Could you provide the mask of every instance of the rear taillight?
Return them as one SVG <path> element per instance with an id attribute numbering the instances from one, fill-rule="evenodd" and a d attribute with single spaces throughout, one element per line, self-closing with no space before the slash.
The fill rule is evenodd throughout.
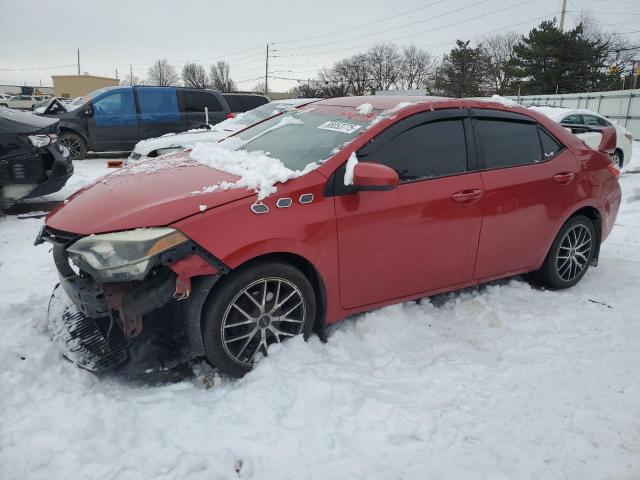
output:
<path id="1" fill-rule="evenodd" d="M 39 148 L 45 147 L 57 141 L 57 135 L 53 134 L 40 134 L 36 135 L 29 135 L 28 138 L 31 143 L 34 147 Z"/>
<path id="2" fill-rule="evenodd" d="M 620 170 L 612 163 L 610 163 L 607 167 L 611 174 L 617 179 L 619 178 L 620 174 Z"/>
<path id="3" fill-rule="evenodd" d="M 231 119 L 235 117 L 234 116 L 233 113 L 227 113 L 226 116 L 227 119 Z"/>
<path id="4" fill-rule="evenodd" d="M 633 140 L 633 136 L 631 132 L 627 132 L 626 131 L 625 136 L 630 142 Z"/>

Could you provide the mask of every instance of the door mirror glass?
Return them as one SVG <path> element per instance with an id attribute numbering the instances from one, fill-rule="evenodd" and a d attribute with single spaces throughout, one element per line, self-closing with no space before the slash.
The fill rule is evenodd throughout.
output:
<path id="1" fill-rule="evenodd" d="M 353 185 L 356 191 L 382 191 L 394 189 L 399 183 L 399 177 L 397 172 L 388 166 L 376 163 L 364 162 L 355 164 L 353 172 Z"/>

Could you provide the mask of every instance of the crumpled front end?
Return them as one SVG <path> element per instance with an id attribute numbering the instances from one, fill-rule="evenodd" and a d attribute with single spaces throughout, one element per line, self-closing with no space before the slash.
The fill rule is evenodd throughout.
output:
<path id="1" fill-rule="evenodd" d="M 78 260 L 70 261 L 74 247 L 84 237 L 44 227 L 35 243 L 46 241 L 53 244 L 53 253 L 60 280 L 51 297 L 48 313 L 48 322 L 52 338 L 61 345 L 65 356 L 82 368 L 96 372 L 115 370 L 134 375 L 169 369 L 203 354 L 204 350 L 201 336 L 200 319 L 202 307 L 210 291 L 226 267 L 190 241 L 185 241 L 150 258 L 145 271 L 135 273 L 141 278 L 129 279 L 122 275 L 108 278 L 103 271 L 93 271 Z"/>

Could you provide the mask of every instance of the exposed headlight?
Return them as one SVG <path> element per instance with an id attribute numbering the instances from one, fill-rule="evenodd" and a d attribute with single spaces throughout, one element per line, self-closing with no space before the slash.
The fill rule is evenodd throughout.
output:
<path id="1" fill-rule="evenodd" d="M 80 239 L 70 246 L 67 251 L 74 264 L 91 275 L 97 280 L 103 282 L 131 281 L 144 278 L 153 264 L 152 260 L 155 256 L 188 240 L 186 236 L 177 230 L 163 227 L 164 228 L 146 228 L 106 234 L 94 235 Z"/>
<path id="2" fill-rule="evenodd" d="M 54 134 L 39 134 L 37 135 L 29 135 L 28 138 L 32 145 L 36 147 L 36 148 L 40 148 L 45 147 L 57 141 L 57 136 Z"/>

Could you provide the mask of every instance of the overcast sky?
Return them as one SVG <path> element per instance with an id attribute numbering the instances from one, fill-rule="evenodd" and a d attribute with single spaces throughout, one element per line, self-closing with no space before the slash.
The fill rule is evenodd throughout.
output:
<path id="1" fill-rule="evenodd" d="M 251 89 L 265 75 L 265 50 L 267 42 L 271 43 L 270 75 L 292 79 L 313 78 L 318 69 L 344 57 L 365 50 L 372 43 L 392 41 L 400 45 L 414 44 L 428 49 L 435 55 L 441 55 L 451 49 L 456 38 L 473 40 L 487 33 L 512 30 L 524 33 L 544 19 L 559 15 L 562 0 L 272 0 L 265 1 L 251 0 L 108 0 L 0 0 L 0 84 L 52 85 L 51 74 L 75 74 L 76 48 L 80 48 L 82 72 L 104 76 L 124 76 L 132 63 L 134 74 L 144 79 L 150 62 L 158 58 L 166 58 L 179 70 L 185 62 L 196 61 L 207 66 L 218 58 L 225 58 L 230 63 L 232 76 L 241 89 Z M 567 0 L 567 24 L 571 26 L 580 11 L 590 12 L 608 31 L 629 32 L 630 39 L 640 43 L 640 0 Z M 272 79 L 270 90 L 284 91 L 296 85 L 296 80 Z"/>

